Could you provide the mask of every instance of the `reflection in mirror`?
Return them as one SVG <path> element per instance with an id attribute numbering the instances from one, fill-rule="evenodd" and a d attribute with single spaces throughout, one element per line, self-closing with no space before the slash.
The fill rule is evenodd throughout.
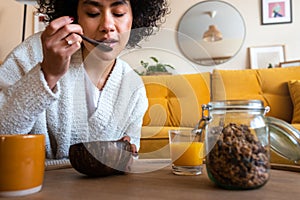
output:
<path id="1" fill-rule="evenodd" d="M 236 55 L 242 46 L 245 38 L 245 23 L 239 11 L 231 5 L 225 2 L 216 0 L 212 0 L 208 1 L 200 2 L 190 8 L 182 17 L 179 23 L 177 36 L 179 48 L 186 57 L 193 62 L 199 64 L 199 65 L 210 66 L 221 64 L 229 60 Z"/>

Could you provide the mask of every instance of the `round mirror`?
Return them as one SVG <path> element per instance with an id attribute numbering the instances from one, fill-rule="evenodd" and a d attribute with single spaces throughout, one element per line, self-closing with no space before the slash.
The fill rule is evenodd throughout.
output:
<path id="1" fill-rule="evenodd" d="M 235 56 L 242 46 L 245 38 L 245 23 L 239 11 L 227 2 L 211 0 L 198 3 L 185 12 L 179 23 L 177 37 L 179 47 L 184 56 L 196 64 L 207 66 L 214 66 L 226 62 Z"/>

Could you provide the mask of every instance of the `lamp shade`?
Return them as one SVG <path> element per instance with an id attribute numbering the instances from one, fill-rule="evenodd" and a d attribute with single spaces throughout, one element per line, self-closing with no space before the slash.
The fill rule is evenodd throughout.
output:
<path id="1" fill-rule="evenodd" d="M 210 25 L 208 30 L 204 33 L 202 39 L 207 42 L 214 42 L 219 41 L 223 39 L 222 33 L 219 31 L 215 25 Z"/>

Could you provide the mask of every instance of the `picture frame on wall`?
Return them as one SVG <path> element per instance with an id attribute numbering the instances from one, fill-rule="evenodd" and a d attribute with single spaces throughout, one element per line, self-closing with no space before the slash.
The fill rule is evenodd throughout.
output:
<path id="1" fill-rule="evenodd" d="M 291 23 L 292 23 L 292 0 L 261 0 L 261 11 L 262 25 L 276 24 Z"/>
<path id="2" fill-rule="evenodd" d="M 279 67 L 280 63 L 285 62 L 286 57 L 285 52 L 285 45 L 280 45 L 260 46 L 253 47 L 249 47 L 250 64 L 250 68 L 252 69 L 269 68 L 274 68 Z"/>
<path id="3" fill-rule="evenodd" d="M 291 60 L 289 61 L 281 62 L 279 66 L 280 67 L 284 68 L 287 67 L 300 67 L 300 60 Z"/>

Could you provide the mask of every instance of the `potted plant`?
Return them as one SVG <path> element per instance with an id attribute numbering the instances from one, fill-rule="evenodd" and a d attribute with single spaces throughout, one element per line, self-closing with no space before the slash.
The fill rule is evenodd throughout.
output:
<path id="1" fill-rule="evenodd" d="M 172 73 L 168 72 L 167 68 L 174 69 L 175 69 L 172 65 L 168 64 L 166 64 L 160 63 L 156 57 L 151 56 L 150 59 L 155 63 L 153 64 L 148 63 L 150 62 L 146 62 L 142 60 L 140 62 L 141 66 L 145 69 L 141 72 L 134 70 L 140 75 L 163 75 L 170 74 Z"/>

